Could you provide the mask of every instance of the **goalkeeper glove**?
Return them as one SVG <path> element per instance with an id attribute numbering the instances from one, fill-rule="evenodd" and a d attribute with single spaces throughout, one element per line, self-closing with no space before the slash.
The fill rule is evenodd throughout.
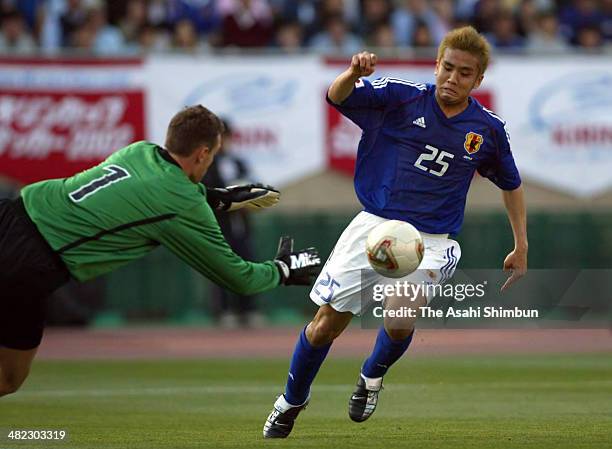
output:
<path id="1" fill-rule="evenodd" d="M 313 247 L 297 251 L 293 251 L 293 238 L 285 236 L 280 238 L 277 254 L 274 260 L 279 270 L 281 277 L 280 283 L 284 285 L 309 285 L 313 282 L 311 278 L 315 276 L 321 264 L 320 258 L 317 249 Z"/>
<path id="2" fill-rule="evenodd" d="M 266 185 L 257 183 L 242 185 L 230 186 L 223 188 L 207 188 L 207 200 L 212 209 L 223 211 L 232 211 L 244 208 L 255 210 L 274 206 L 279 200 L 280 192 L 273 187 Z"/>

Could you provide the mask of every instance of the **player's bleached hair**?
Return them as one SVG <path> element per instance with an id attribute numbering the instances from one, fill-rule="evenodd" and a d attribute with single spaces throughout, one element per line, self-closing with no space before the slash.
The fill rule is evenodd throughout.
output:
<path id="1" fill-rule="evenodd" d="M 203 145 L 213 148 L 217 142 L 217 140 L 223 132 L 224 126 L 222 122 L 216 115 L 206 108 L 200 105 L 196 105 L 184 109 L 176 114 L 171 120 L 166 135 L 165 148 L 171 153 L 183 156 L 190 156 L 195 150 Z"/>
<path id="2" fill-rule="evenodd" d="M 446 49 L 449 48 L 465 51 L 475 56 L 479 61 L 479 70 L 481 75 L 485 73 L 490 59 L 490 45 L 484 36 L 479 33 L 471 26 L 466 26 L 452 30 L 446 34 L 439 46 L 437 58 L 440 61 Z"/>

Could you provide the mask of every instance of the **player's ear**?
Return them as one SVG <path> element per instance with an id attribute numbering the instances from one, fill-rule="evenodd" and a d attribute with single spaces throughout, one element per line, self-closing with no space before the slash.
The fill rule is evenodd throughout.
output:
<path id="1" fill-rule="evenodd" d="M 438 74 L 439 60 L 437 59 L 436 58 L 434 73 L 435 76 L 439 75 Z"/>
<path id="2" fill-rule="evenodd" d="M 477 89 L 481 84 L 484 78 L 484 74 L 479 74 L 475 82 L 473 89 Z"/>
<path id="3" fill-rule="evenodd" d="M 207 158 L 207 157 L 210 152 L 210 148 L 206 145 L 203 145 L 197 149 L 196 152 L 196 159 L 198 163 L 203 161 L 203 160 Z"/>

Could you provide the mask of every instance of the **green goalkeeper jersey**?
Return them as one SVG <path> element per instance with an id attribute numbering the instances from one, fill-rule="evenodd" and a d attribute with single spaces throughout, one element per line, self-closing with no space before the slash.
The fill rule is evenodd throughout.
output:
<path id="1" fill-rule="evenodd" d="M 62 258 L 74 278 L 83 281 L 102 275 L 146 254 L 161 243 L 195 269 L 219 285 L 242 294 L 251 294 L 271 289 L 278 285 L 280 275 L 274 262 L 254 263 L 243 260 L 231 250 L 223 236 L 212 210 L 206 200 L 206 188 L 201 184 L 192 182 L 178 165 L 157 145 L 144 141 L 134 143 L 116 152 L 99 165 L 68 178 L 43 181 L 24 187 L 22 195 L 27 212 L 49 244 Z"/>

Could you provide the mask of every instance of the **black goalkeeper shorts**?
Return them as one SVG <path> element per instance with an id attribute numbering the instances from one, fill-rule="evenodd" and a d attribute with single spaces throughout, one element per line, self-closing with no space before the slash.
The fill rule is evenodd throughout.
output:
<path id="1" fill-rule="evenodd" d="M 26 350 L 38 347 L 42 338 L 46 312 L 46 299 L 55 290 L 70 280 L 70 273 L 61 259 L 52 249 L 37 229 L 25 210 L 22 199 L 13 200 L 0 200 L 0 346 L 15 349 Z"/>

